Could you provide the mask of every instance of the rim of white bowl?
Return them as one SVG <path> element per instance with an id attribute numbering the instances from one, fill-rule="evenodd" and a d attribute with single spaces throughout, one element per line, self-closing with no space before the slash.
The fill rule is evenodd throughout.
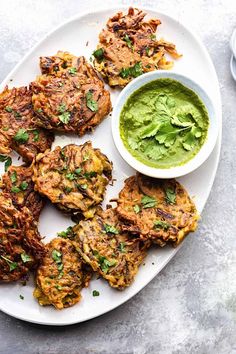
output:
<path id="1" fill-rule="evenodd" d="M 207 159 L 211 153 L 216 143 L 219 131 L 219 123 L 216 119 L 215 107 L 211 99 L 205 91 L 197 82 L 185 75 L 172 71 L 162 70 L 158 70 L 144 74 L 133 80 L 123 89 L 118 98 L 112 113 L 112 134 L 115 145 L 122 158 L 133 168 L 143 174 L 151 177 L 167 179 L 165 178 L 176 178 L 190 173 L 202 165 Z M 169 78 L 177 81 L 197 94 L 205 106 L 209 116 L 209 126 L 206 140 L 197 154 L 190 160 L 183 165 L 162 169 L 149 166 L 136 159 L 126 148 L 120 136 L 120 113 L 129 96 L 141 87 L 153 81 L 160 79 L 161 78 Z"/>

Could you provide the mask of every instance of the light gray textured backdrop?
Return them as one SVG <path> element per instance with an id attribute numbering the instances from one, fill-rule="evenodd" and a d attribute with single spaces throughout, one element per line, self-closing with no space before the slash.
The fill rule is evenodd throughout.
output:
<path id="1" fill-rule="evenodd" d="M 220 82 L 223 106 L 223 144 L 220 163 L 213 189 L 204 212 L 198 232 L 187 240 L 183 247 L 167 267 L 140 293 L 121 307 L 97 319 L 81 324 L 63 328 L 56 328 L 31 325 L 9 317 L 0 312 L 0 354 L 45 354 L 75 354 L 108 354 L 112 353 L 123 354 L 183 354 L 227 354 L 236 353 L 236 176 L 235 152 L 236 148 L 236 85 L 229 73 L 230 50 L 228 42 L 233 29 L 236 25 L 236 0 L 165 0 L 153 1 L 83 0 L 0 0 L 0 81 L 5 76 L 31 47 L 56 25 L 73 15 L 82 11 L 122 4 L 147 5 L 175 16 L 197 32 L 206 46 L 214 62 Z"/>

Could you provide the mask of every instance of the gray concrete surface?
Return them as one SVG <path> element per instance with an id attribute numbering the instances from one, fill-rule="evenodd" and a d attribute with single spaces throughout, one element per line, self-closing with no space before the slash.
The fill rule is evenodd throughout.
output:
<path id="1" fill-rule="evenodd" d="M 236 142 L 236 83 L 232 80 L 229 70 L 230 53 L 228 42 L 232 31 L 236 24 L 236 2 L 232 0 L 200 0 L 146 1 L 132 1 L 136 5 L 149 5 L 176 16 L 196 30 L 208 49 L 215 65 L 219 77 L 222 95 L 224 128 L 221 160 L 212 192 L 202 217 L 201 225 L 196 235 L 187 240 L 184 246 L 168 266 L 141 292 L 127 303 L 112 312 L 89 322 L 62 328 L 44 327 L 23 323 L 0 312 L 0 354 L 32 354 L 36 353 L 61 354 L 67 353 L 92 354 L 108 354 L 112 353 L 123 354 L 170 354 L 230 354 L 236 353 L 236 215 L 235 211 L 236 201 L 236 166 L 235 162 Z M 10 0 L 0 2 L 0 81 L 9 71 L 34 44 L 48 31 L 65 19 L 81 11 L 115 5 L 119 3 L 129 5 L 130 1 L 42 0 Z"/>

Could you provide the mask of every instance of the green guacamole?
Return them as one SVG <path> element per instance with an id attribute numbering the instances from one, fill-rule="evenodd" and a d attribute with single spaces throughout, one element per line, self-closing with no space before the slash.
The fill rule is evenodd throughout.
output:
<path id="1" fill-rule="evenodd" d="M 197 94 L 177 81 L 170 79 L 158 79 L 141 87 L 130 96 L 123 107 L 120 117 L 120 135 L 124 144 L 130 153 L 138 160 L 149 166 L 160 168 L 168 168 L 185 164 L 196 155 L 205 141 L 207 136 L 209 121 L 207 110 Z"/>

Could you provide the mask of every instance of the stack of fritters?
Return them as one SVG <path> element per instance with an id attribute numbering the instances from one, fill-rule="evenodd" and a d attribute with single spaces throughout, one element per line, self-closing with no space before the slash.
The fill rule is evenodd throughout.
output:
<path id="1" fill-rule="evenodd" d="M 40 305 L 52 305 L 59 309 L 71 306 L 80 301 L 81 297 L 80 291 L 83 287 L 87 287 L 92 273 L 86 270 L 81 258 L 70 240 L 58 238 L 53 240 L 48 244 L 46 246 L 46 253 L 42 263 L 37 270 L 36 277 L 36 288 L 34 291 L 34 297 L 38 300 Z"/>
<path id="2" fill-rule="evenodd" d="M 40 236 L 37 229 L 37 224 L 32 217 L 28 208 L 22 207 L 21 211 L 17 210 L 14 206 L 9 195 L 5 193 L 1 193 L 0 196 L 0 281 L 7 282 L 19 280 L 38 264 L 44 254 L 44 246 L 41 242 Z"/>
<path id="3" fill-rule="evenodd" d="M 131 234 L 122 231 L 122 226 L 117 216 L 117 211 L 114 209 L 109 209 L 90 220 L 81 221 L 78 225 L 73 228 L 74 242 L 73 242 L 77 250 L 85 262 L 90 265 L 95 272 L 96 272 L 109 282 L 110 286 L 119 289 L 123 289 L 131 284 L 138 270 L 138 266 L 142 263 L 146 255 L 146 250 L 150 243 L 144 242 L 137 237 L 133 237 Z"/>
<path id="4" fill-rule="evenodd" d="M 38 153 L 43 152 L 50 147 L 54 139 L 53 133 L 37 127 L 34 121 L 34 113 L 32 107 L 32 92 L 25 87 L 9 89 L 6 87 L 4 91 L 0 95 L 0 154 L 9 154 L 14 149 L 21 155 L 24 161 L 31 162 Z"/>
<path id="5" fill-rule="evenodd" d="M 63 148 L 57 147 L 55 150 L 46 152 L 37 156 L 33 164 L 33 172 L 34 170 L 33 180 L 35 183 L 35 189 L 41 194 L 49 198 L 51 202 L 55 204 L 61 209 L 71 214 L 78 213 L 82 213 L 85 217 L 89 217 L 93 216 L 96 206 L 102 202 L 107 185 L 111 179 L 112 165 L 105 155 L 98 149 L 94 149 L 89 141 L 81 146 L 72 144 L 68 145 Z"/>
<path id="6" fill-rule="evenodd" d="M 198 214 L 195 206 L 193 202 L 190 198 L 186 190 L 175 180 L 163 180 L 151 178 L 138 173 L 136 176 L 129 177 L 125 182 L 125 185 L 119 194 L 117 212 L 120 218 L 123 222 L 122 229 L 134 233 L 139 234 L 143 240 L 150 240 L 159 245 L 163 246 L 168 242 L 172 243 L 176 246 L 180 243 L 189 232 L 194 232 L 197 226 Z"/>
<path id="7" fill-rule="evenodd" d="M 176 50 L 175 45 L 162 39 L 156 39 L 156 32 L 157 26 L 161 24 L 161 20 L 153 19 L 146 21 L 144 19 L 146 13 L 141 10 L 130 8 L 128 14 L 118 13 L 107 21 L 106 28 L 102 30 L 99 36 L 99 43 L 96 50 L 93 54 L 95 59 L 94 62 L 95 67 L 108 82 L 110 86 L 119 86 L 123 87 L 134 78 L 146 72 L 161 69 L 170 69 L 173 65 L 173 61 L 167 61 L 165 54 L 167 53 L 176 59 L 180 57 Z"/>
<path id="8" fill-rule="evenodd" d="M 82 135 L 100 123 L 103 119 L 111 110 L 110 93 L 104 87 L 103 81 L 98 77 L 96 72 L 83 56 L 79 57 L 74 56 L 69 53 L 59 51 L 55 56 L 49 57 L 43 57 L 39 60 L 42 73 L 31 85 L 33 92 L 33 102 L 34 110 L 37 116 L 36 121 L 38 125 L 48 129 L 52 129 L 67 132 L 73 132 Z"/>

